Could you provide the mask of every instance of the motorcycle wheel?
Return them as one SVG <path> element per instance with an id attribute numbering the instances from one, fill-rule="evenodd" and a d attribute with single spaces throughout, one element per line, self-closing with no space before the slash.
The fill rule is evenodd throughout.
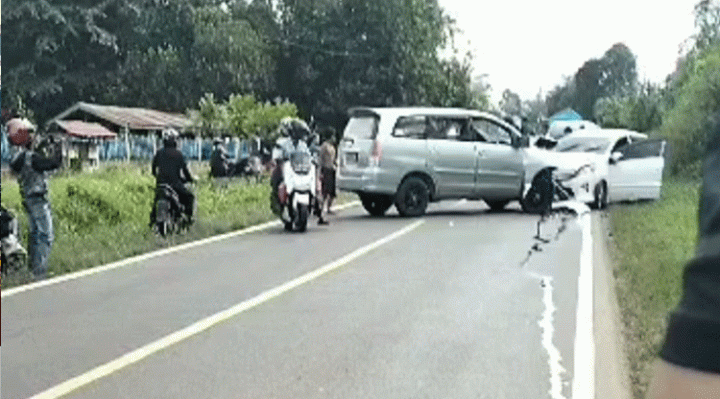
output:
<path id="1" fill-rule="evenodd" d="M 301 204 L 298 207 L 298 214 L 296 220 L 296 227 L 299 232 L 305 232 L 307 228 L 309 210 L 307 205 Z"/>
<path id="2" fill-rule="evenodd" d="M 21 270 L 25 267 L 27 260 L 27 254 L 20 252 L 10 254 L 7 260 L 8 264 L 7 270 L 12 273 L 12 272 L 16 272 Z"/>
<path id="3" fill-rule="evenodd" d="M 162 237 L 166 237 L 172 231 L 171 224 L 171 206 L 170 202 L 164 199 L 160 199 L 157 203 L 156 208 L 156 225 L 157 231 Z"/>

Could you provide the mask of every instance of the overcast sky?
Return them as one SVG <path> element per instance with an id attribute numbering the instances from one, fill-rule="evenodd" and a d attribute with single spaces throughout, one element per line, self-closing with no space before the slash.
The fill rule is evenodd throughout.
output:
<path id="1" fill-rule="evenodd" d="M 694 32 L 693 7 L 700 0 L 606 0 L 600 1 L 570 0 L 497 0 L 491 1 L 439 0 L 439 4 L 457 21 L 457 26 L 465 33 L 455 41 L 459 47 L 474 50 L 474 74 L 488 74 L 488 80 L 493 89 L 493 98 L 497 98 L 505 88 L 511 89 L 525 99 L 534 98 L 540 89 L 545 93 L 562 82 L 563 76 L 572 76 L 586 60 L 601 57 L 614 43 L 624 42 L 637 57 L 639 78 L 659 82 L 673 71 L 680 47 Z"/>

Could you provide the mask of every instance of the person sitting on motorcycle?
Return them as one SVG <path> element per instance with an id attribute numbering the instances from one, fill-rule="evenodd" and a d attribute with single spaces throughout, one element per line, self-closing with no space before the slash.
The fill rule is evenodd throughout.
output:
<path id="1" fill-rule="evenodd" d="M 178 133 L 173 129 L 166 129 L 163 133 L 163 148 L 157 151 L 152 161 L 152 173 L 156 178 L 156 194 L 154 204 L 157 202 L 157 196 L 161 184 L 166 184 L 173 188 L 178 195 L 182 205 L 190 223 L 194 223 L 194 212 L 195 196 L 183 183 L 195 181 L 189 170 L 185 159 L 183 155 L 177 148 L 177 141 Z M 151 224 L 155 222 L 155 205 L 151 212 Z"/>
<path id="2" fill-rule="evenodd" d="M 276 165 L 271 176 L 272 196 L 271 207 L 276 214 L 280 214 L 281 208 L 278 198 L 278 192 L 279 186 L 283 179 L 282 173 L 282 166 L 284 162 L 290 159 L 291 154 L 297 151 L 303 152 L 312 153 L 308 145 L 308 138 L 312 137 L 310 130 L 305 122 L 296 118 L 284 118 L 280 124 L 280 129 L 281 137 L 277 140 L 274 152 L 273 159 L 276 163 Z M 319 224 L 329 224 L 320 212 L 319 217 Z"/>

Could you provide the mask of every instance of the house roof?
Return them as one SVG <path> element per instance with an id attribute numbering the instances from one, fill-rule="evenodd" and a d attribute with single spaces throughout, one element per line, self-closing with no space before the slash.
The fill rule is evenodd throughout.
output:
<path id="1" fill-rule="evenodd" d="M 74 120 L 60 120 L 53 122 L 56 124 L 67 134 L 74 137 L 91 139 L 89 138 L 98 138 L 102 139 L 109 138 L 115 138 L 117 134 L 109 130 L 100 124 L 98 123 L 91 123 Z"/>
<path id="2" fill-rule="evenodd" d="M 121 128 L 126 126 L 132 130 L 161 130 L 165 128 L 170 127 L 181 130 L 189 127 L 191 123 L 189 119 L 182 114 L 176 113 L 171 113 L 143 108 L 112 106 L 78 102 L 52 119 L 51 122 L 61 120 L 73 114 L 78 111 L 84 112 L 106 121 Z"/>

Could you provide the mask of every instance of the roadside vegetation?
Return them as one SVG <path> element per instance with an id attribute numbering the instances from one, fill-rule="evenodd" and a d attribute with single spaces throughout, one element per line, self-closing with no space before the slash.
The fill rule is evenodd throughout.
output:
<path id="1" fill-rule="evenodd" d="M 682 292 L 682 272 L 685 264 L 692 256 L 696 240 L 698 199 L 700 183 L 694 180 L 672 179 L 665 181 L 660 201 L 628 205 L 622 204 L 611 207 L 611 223 L 618 299 L 621 311 L 634 398 L 644 398 L 652 373 L 652 367 L 663 341 L 669 313 L 676 306 Z"/>
<path id="2" fill-rule="evenodd" d="M 664 339 L 669 315 L 677 304 L 682 294 L 682 274 L 686 263 L 692 258 L 697 238 L 697 216 L 702 164 L 713 118 L 720 118 L 720 4 L 715 0 L 702 0 L 695 7 L 696 34 L 689 40 L 690 48 L 678 61 L 678 68 L 668 78 L 665 87 L 646 87 L 635 95 L 601 99 L 596 102 L 595 109 L 597 119 L 603 126 L 624 127 L 639 130 L 642 126 L 650 137 L 667 139 L 670 149 L 661 199 L 651 203 L 613 206 L 610 210 L 610 214 L 616 264 L 617 294 L 621 311 L 634 398 L 643 399 L 652 377 L 652 368 Z"/>
<path id="3" fill-rule="evenodd" d="M 207 164 L 190 165 L 192 170 L 199 179 L 194 188 L 197 200 L 197 223 L 185 233 L 164 239 L 156 235 L 149 226 L 149 214 L 154 196 L 155 181 L 147 165 L 122 163 L 103 167 L 97 171 L 80 174 L 59 174 L 50 180 L 51 203 L 54 218 L 55 240 L 49 262 L 50 272 L 57 275 L 107 263 L 165 247 L 239 229 L 274 219 L 269 206 L 270 187 L 267 178 L 258 183 L 240 178 L 218 181 L 209 178 Z M 27 218 L 22 206 L 17 182 L 12 178 L 2 178 L 2 194 L 3 204 L 12 210 L 20 222 L 22 243 L 27 249 Z M 25 282 L 30 276 L 25 271 L 3 279 L 3 288 Z"/>

